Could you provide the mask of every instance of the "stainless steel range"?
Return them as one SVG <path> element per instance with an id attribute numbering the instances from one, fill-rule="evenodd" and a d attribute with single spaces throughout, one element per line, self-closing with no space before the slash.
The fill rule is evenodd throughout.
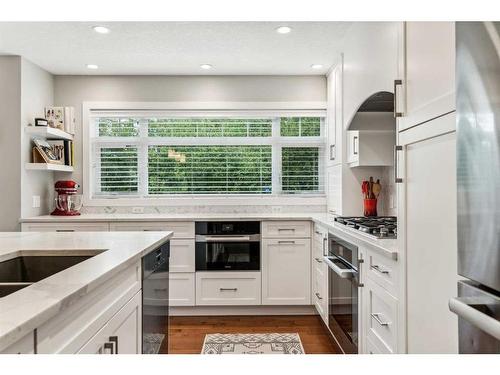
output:
<path id="1" fill-rule="evenodd" d="M 370 235 L 376 238 L 389 238 L 393 239 L 397 238 L 397 218 L 392 216 L 384 217 L 345 217 L 339 216 L 334 219 L 335 221 L 348 227 Z"/>

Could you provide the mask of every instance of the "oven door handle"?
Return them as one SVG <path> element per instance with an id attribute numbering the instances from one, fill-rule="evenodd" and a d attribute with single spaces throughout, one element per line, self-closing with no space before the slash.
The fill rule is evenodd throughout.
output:
<path id="1" fill-rule="evenodd" d="M 353 279 L 357 273 L 357 271 L 353 269 L 342 269 L 332 262 L 333 257 L 329 257 L 325 256 L 323 259 L 330 269 L 334 271 L 340 278 L 347 279 Z"/>
<path id="2" fill-rule="evenodd" d="M 240 236 L 212 236 L 196 235 L 195 241 L 198 242 L 246 242 L 259 241 L 260 239 L 260 235 L 258 234 L 252 234 L 254 235 Z"/>

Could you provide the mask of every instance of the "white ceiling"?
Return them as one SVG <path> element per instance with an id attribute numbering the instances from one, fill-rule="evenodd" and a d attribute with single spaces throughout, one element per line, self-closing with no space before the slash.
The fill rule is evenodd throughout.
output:
<path id="1" fill-rule="evenodd" d="M 351 23 L 346 22 L 61 22 L 0 22 L 0 54 L 20 55 L 35 63 L 53 74 L 128 74 L 202 75 L 210 74 L 223 75 L 296 75 L 325 74 L 336 60 L 342 39 Z M 96 25 L 104 25 L 111 29 L 110 34 L 99 34 L 91 29 Z M 281 25 L 286 25 L 294 28 L 290 34 L 278 34 L 274 29 Z M 204 62 L 214 66 L 210 71 L 199 68 Z M 94 71 L 86 68 L 86 64 L 97 64 L 100 68 Z M 317 70 L 311 69 L 311 64 L 322 64 L 324 68 Z"/>

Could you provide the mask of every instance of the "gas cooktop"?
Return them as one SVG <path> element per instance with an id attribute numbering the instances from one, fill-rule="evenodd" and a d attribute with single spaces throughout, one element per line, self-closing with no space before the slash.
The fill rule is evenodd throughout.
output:
<path id="1" fill-rule="evenodd" d="M 348 227 L 370 235 L 376 238 L 388 238 L 393 239 L 397 238 L 397 218 L 392 216 L 384 217 L 343 217 L 339 216 L 334 219 L 335 221 Z"/>

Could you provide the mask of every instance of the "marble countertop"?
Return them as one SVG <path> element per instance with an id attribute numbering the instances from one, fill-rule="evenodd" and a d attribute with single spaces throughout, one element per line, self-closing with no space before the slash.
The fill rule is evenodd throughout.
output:
<path id="1" fill-rule="evenodd" d="M 46 232 L 8 232 L 0 233 L 0 262 L 24 255 L 85 255 L 99 252 L 98 254 L 74 266 L 0 299 L 0 351 L 9 346 L 72 304 L 74 300 L 82 297 L 122 270 L 140 260 L 143 256 L 167 241 L 174 234 L 168 230 L 164 232 L 82 232 L 62 233 Z"/>
<path id="2" fill-rule="evenodd" d="M 105 214 L 83 214 L 79 216 L 64 217 L 47 215 L 20 219 L 21 223 L 80 222 L 105 222 L 114 221 L 121 222 L 142 221 L 146 222 L 151 221 L 186 221 L 219 220 L 304 220 L 313 221 L 328 228 L 333 233 L 359 246 L 365 246 L 384 255 L 396 260 L 398 251 L 398 241 L 395 239 L 377 239 L 363 233 L 344 226 L 333 221 L 332 216 L 325 213 L 283 213 L 186 213 L 178 214 L 174 213 L 166 214 L 119 214 L 115 213 Z"/>

